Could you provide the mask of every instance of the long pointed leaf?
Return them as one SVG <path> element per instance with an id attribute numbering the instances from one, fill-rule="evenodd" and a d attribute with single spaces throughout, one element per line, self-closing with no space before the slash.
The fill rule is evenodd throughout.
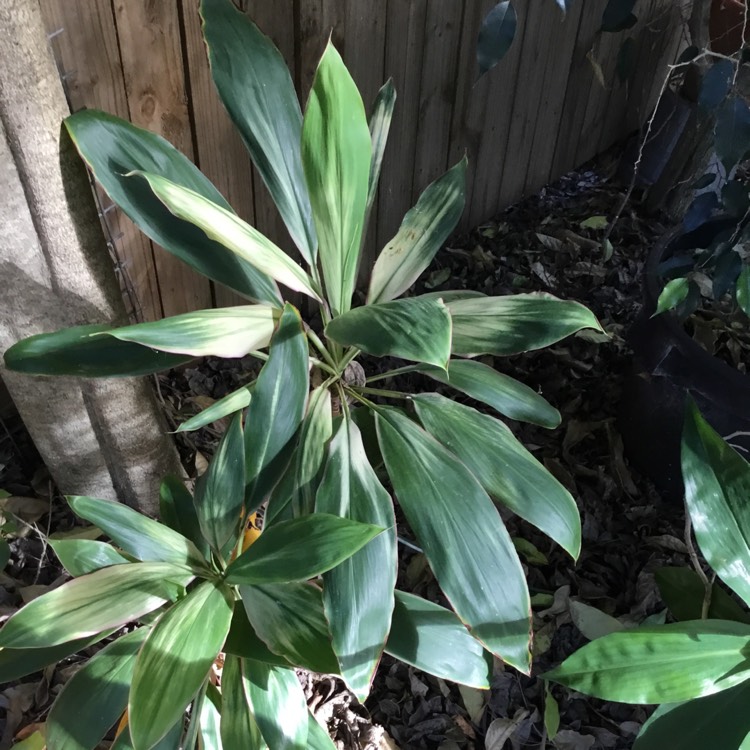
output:
<path id="1" fill-rule="evenodd" d="M 214 356 L 228 358 L 239 358 L 254 350 L 266 347 L 270 341 L 279 313 L 278 309 L 265 305 L 253 305 L 195 311 L 154 322 L 143 323 L 111 330 L 108 334 L 122 341 L 128 341 L 161 351 L 194 356 Z"/>
<path id="2" fill-rule="evenodd" d="M 508 534 L 494 505 L 473 475 L 453 454 L 399 410 L 380 407 L 377 412 L 378 438 L 388 472 L 401 507 L 424 552 L 441 587 L 456 612 L 474 636 L 490 650 L 520 670 L 529 671 L 530 602 L 523 571 Z"/>
<path id="3" fill-rule="evenodd" d="M 160 496 L 159 501 L 160 515 L 162 522 L 191 541 L 199 551 L 203 558 L 207 559 L 210 552 L 209 547 L 201 532 L 193 497 L 180 477 L 169 475 L 164 478 L 160 487 Z"/>
<path id="4" fill-rule="evenodd" d="M 317 240 L 312 220 L 312 213 L 303 175 L 300 151 L 302 124 L 302 116 L 291 76 L 282 56 L 269 38 L 260 32 L 248 17 L 227 0 L 202 0 L 200 11 L 213 81 L 228 113 L 241 134 L 256 167 L 271 195 L 296 245 L 309 264 L 314 264 L 317 250 Z"/>
<path id="5" fill-rule="evenodd" d="M 343 346 L 355 346 L 365 352 L 377 356 L 394 356 L 434 365 L 446 369 L 451 349 L 451 317 L 441 300 L 413 298 L 399 300 L 355 308 L 331 321 L 325 329 L 326 336 Z"/>
<path id="6" fill-rule="evenodd" d="M 131 737 L 136 748 L 150 748 L 163 737 L 181 717 L 186 707 L 203 683 L 212 664 L 222 647 L 231 622 L 233 602 L 229 589 L 206 580 L 162 616 L 145 642 L 136 661 L 128 706 Z"/>
<path id="7" fill-rule="evenodd" d="M 387 530 L 357 553 L 324 575 L 323 601 L 342 675 L 350 689 L 364 702 L 388 635 L 393 607 L 397 565 L 395 518 L 391 498 L 368 462 L 359 428 L 349 419 L 344 417 L 331 443 L 324 476 L 317 494 L 316 512 L 333 514 L 382 527 Z"/>
<path id="8" fill-rule="evenodd" d="M 722 620 L 700 620 L 655 627 L 648 627 L 614 633 L 595 640 L 580 649 L 545 677 L 587 694 L 607 700 L 635 703 L 673 703 L 708 695 L 727 689 L 750 678 L 750 626 Z"/>
<path id="9" fill-rule="evenodd" d="M 600 324 L 592 313 L 580 303 L 561 300 L 551 295 L 534 293 L 497 297 L 486 297 L 456 300 L 447 303 L 453 322 L 453 342 L 452 349 L 454 353 L 469 356 L 485 353 L 500 355 L 511 355 L 546 347 L 586 327 L 602 332 Z"/>
<path id="10" fill-rule="evenodd" d="M 368 190 L 365 215 L 366 215 L 366 226 L 376 194 L 389 132 L 396 100 L 396 90 L 390 78 L 380 89 L 375 100 L 369 124 L 372 146 L 372 155 L 368 183 Z"/>
<path id="11" fill-rule="evenodd" d="M 329 42 L 317 69 L 303 121 L 301 156 L 320 248 L 319 252 L 328 297 L 334 316 L 349 310 L 356 280 L 367 197 L 372 148 L 370 134 L 361 97 L 338 52 Z"/>
<path id="12" fill-rule="evenodd" d="M 502 422 L 437 394 L 421 394 L 413 398 L 416 410 L 426 429 L 457 456 L 479 481 L 488 493 L 514 512 L 541 530 L 562 546 L 575 559 L 581 551 L 581 527 L 578 509 L 571 495 L 521 444 Z"/>
<path id="13" fill-rule="evenodd" d="M 254 383 L 240 388 L 217 401 L 180 425 L 175 432 L 183 432 L 194 431 L 245 408 L 250 404 L 252 397 L 252 391 Z"/>
<path id="14" fill-rule="evenodd" d="M 95 571 L 102 568 L 132 562 L 114 549 L 110 544 L 101 541 L 82 539 L 77 540 L 71 539 L 64 539 L 58 540 L 48 539 L 48 543 L 52 548 L 66 571 L 74 577 L 79 577 Z"/>
<path id="15" fill-rule="evenodd" d="M 227 210 L 232 210 L 221 194 L 189 160 L 163 138 L 111 115 L 95 110 L 83 110 L 66 118 L 65 124 L 80 154 L 110 197 L 148 237 L 207 277 L 224 284 L 250 299 L 276 304 L 280 299 L 278 289 L 272 280 L 219 244 L 206 238 L 205 234 L 190 223 L 179 219 L 170 213 L 143 181 L 125 177 L 132 171 L 154 172 L 177 184 L 194 191 Z"/>
<path id="16" fill-rule="evenodd" d="M 465 157 L 425 189 L 415 206 L 406 214 L 396 235 L 381 252 L 373 268 L 367 300 L 368 304 L 388 301 L 398 297 L 411 287 L 431 262 L 460 219 L 465 205 L 465 185 L 467 161 Z"/>
<path id="17" fill-rule="evenodd" d="M 259 727 L 255 719 L 250 698 L 249 681 L 246 676 L 244 661 L 235 656 L 226 655 L 222 673 L 222 694 L 221 733 L 222 743 L 227 749 L 236 748 L 244 750 L 262 750 L 265 746 Z"/>
<path id="18" fill-rule="evenodd" d="M 150 374 L 182 365 L 190 361 L 192 356 L 170 354 L 133 343 L 118 340 L 109 335 L 115 329 L 111 326 L 97 324 L 67 328 L 53 333 L 38 334 L 17 342 L 4 353 L 4 363 L 10 370 L 40 375 L 64 375 L 88 377 L 126 377 Z"/>
<path id="19" fill-rule="evenodd" d="M 185 568 L 162 562 L 148 562 L 108 567 L 73 580 L 32 601 L 9 619 L 0 632 L 0 648 L 42 648 L 61 644 L 118 627 L 158 608 L 168 601 L 176 599 L 193 579 L 195 574 Z"/>
<path id="20" fill-rule="evenodd" d="M 303 269 L 271 241 L 232 212 L 197 193 L 155 174 L 144 172 L 132 173 L 133 179 L 144 178 L 157 198 L 178 218 L 196 226 L 210 238 L 258 270 L 293 290 L 307 294 L 317 300 L 321 300 L 312 280 Z"/>
<path id="21" fill-rule="evenodd" d="M 682 469 L 685 486 L 686 503 L 692 520 L 697 541 L 706 559 L 722 580 L 744 600 L 746 604 L 750 604 L 750 506 L 747 501 L 750 496 L 750 464 L 731 448 L 710 426 L 700 414 L 695 404 L 690 402 L 687 410 L 682 441 Z"/>

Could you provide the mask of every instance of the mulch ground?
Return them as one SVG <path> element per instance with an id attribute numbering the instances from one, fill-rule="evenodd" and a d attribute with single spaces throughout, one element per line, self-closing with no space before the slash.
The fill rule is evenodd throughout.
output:
<path id="1" fill-rule="evenodd" d="M 563 414 L 562 426 L 555 431 L 508 422 L 519 438 L 571 492 L 579 504 L 583 527 L 583 551 L 577 563 L 532 527 L 510 516 L 507 521 L 511 535 L 531 542 L 522 555 L 534 604 L 534 673 L 528 678 L 497 663 L 491 692 L 460 688 L 384 657 L 367 703 L 360 707 L 337 679 L 304 677 L 305 689 L 318 717 L 326 720 L 340 748 L 365 748 L 552 748 L 567 750 L 630 748 L 650 709 L 594 700 L 553 685 L 548 688 L 537 676 L 583 645 L 598 625 L 587 604 L 631 626 L 648 618 L 662 622 L 666 614 L 652 572 L 663 565 L 688 565 L 683 507 L 663 502 L 649 481 L 629 465 L 617 426 L 618 402 L 631 357 L 625 336 L 640 307 L 640 277 L 649 248 L 664 229 L 659 220 L 627 208 L 611 235 L 611 247 L 603 247 L 604 225 L 618 205 L 624 188 L 593 167 L 575 172 L 464 236 L 453 238 L 415 291 L 470 288 L 494 295 L 542 290 L 584 303 L 599 317 L 609 337 L 581 334 L 545 350 L 511 358 L 484 358 L 489 364 L 539 390 Z M 0 615 L 7 616 L 25 601 L 60 581 L 62 573 L 42 540 L 42 533 L 71 528 L 73 520 L 56 494 L 18 418 L 0 423 L 0 489 L 31 500 L 25 503 L 0 498 L 9 534 L 13 532 L 10 563 L 0 575 Z M 168 417 L 174 425 L 251 379 L 258 367 L 248 358 L 237 361 L 210 360 L 159 379 L 159 394 Z M 42 720 L 55 694 L 85 654 L 0 692 L 0 750 L 29 725 Z M 421 552 L 403 545 L 399 587 L 439 601 L 440 593 Z M 220 423 L 181 440 L 180 449 L 191 472 L 212 453 L 223 428 Z M 553 740 L 544 727 L 545 704 L 549 718 L 558 707 L 560 728 Z M 400 382 L 406 390 L 436 390 L 435 383 L 412 378 Z"/>

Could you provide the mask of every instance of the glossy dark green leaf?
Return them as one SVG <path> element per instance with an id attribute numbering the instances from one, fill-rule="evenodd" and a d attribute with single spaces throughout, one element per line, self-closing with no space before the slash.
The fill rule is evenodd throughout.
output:
<path id="1" fill-rule="evenodd" d="M 279 523 L 264 531 L 256 541 L 227 568 L 226 579 L 229 584 L 248 584 L 281 583 L 311 579 L 331 569 L 356 552 L 383 531 L 382 527 L 323 513 L 317 513 Z"/>
<path id="2" fill-rule="evenodd" d="M 192 494 L 186 487 L 183 480 L 177 476 L 169 475 L 164 478 L 160 486 L 160 515 L 162 522 L 194 543 L 196 547 L 204 558 L 207 558 L 210 550 L 208 544 L 202 535 Z"/>
<path id="3" fill-rule="evenodd" d="M 106 533 L 118 547 L 142 561 L 158 561 L 193 567 L 197 570 L 205 570 L 206 564 L 204 557 L 192 542 L 181 534 L 160 523 L 145 516 L 119 502 L 80 496 L 68 497 L 68 503 L 77 516 L 89 521 Z"/>
<path id="4" fill-rule="evenodd" d="M 8 620 L 0 632 L 0 648 L 43 648 L 90 636 L 122 625 L 154 610 L 181 595 L 194 576 L 191 570 L 170 563 L 158 562 L 144 562 L 108 567 L 73 580 L 33 600 Z"/>
<path id="5" fill-rule="evenodd" d="M 731 59 L 719 59 L 704 73 L 698 97 L 698 104 L 704 109 L 710 111 L 715 110 L 723 101 L 729 93 L 734 75 L 735 65 Z"/>
<path id="6" fill-rule="evenodd" d="M 49 746 L 58 750 L 95 750 L 110 728 L 117 722 L 127 706 L 131 679 L 136 656 L 148 633 L 148 628 L 140 628 L 112 642 L 89 660 L 65 685 L 55 702 L 46 723 L 46 739 Z"/>
<path id="7" fill-rule="evenodd" d="M 252 391 L 254 383 L 239 389 L 218 400 L 191 418 L 180 424 L 176 432 L 185 432 L 197 430 L 245 408 L 250 404 L 252 397 Z"/>
<path id="8" fill-rule="evenodd" d="M 244 13 L 239 12 L 229 0 L 202 0 L 200 13 L 203 19 L 203 29 L 213 81 L 229 114 L 240 133 L 266 186 L 270 193 L 295 243 L 308 263 L 314 263 L 317 249 L 317 243 L 310 204 L 304 180 L 300 153 L 302 116 L 290 72 L 282 56 L 269 38 L 263 34 Z"/>
<path id="9" fill-rule="evenodd" d="M 706 750 L 711 747 L 717 750 L 746 750 L 743 743 L 750 734 L 750 716 L 746 710 L 750 696 L 750 682 L 746 681 L 740 685 L 713 695 L 678 704 L 665 704 L 659 707 L 644 725 L 633 746 L 633 750 L 663 750 L 672 747 L 682 750 Z"/>
<path id="10" fill-rule="evenodd" d="M 331 637 L 324 613 L 321 590 L 308 583 L 287 583 L 255 586 L 241 586 L 240 591 L 245 609 L 252 627 L 272 652 L 285 658 L 292 663 L 320 673 L 338 674 L 339 667 L 331 645 Z"/>
<path id="11" fill-rule="evenodd" d="M 166 734 L 184 713 L 185 709 L 204 681 L 213 662 L 221 649 L 230 626 L 233 604 L 231 592 L 228 588 L 208 581 L 202 583 L 161 617 L 148 637 L 136 660 L 128 706 L 131 737 L 136 748 L 150 748 Z"/>
<path id="12" fill-rule="evenodd" d="M 492 672 L 492 658 L 479 641 L 471 636 L 462 622 L 453 612 L 425 599 L 400 591 L 396 591 L 396 603 L 386 649 L 389 654 L 404 662 L 438 677 L 480 689 L 489 689 Z"/>
<path id="13" fill-rule="evenodd" d="M 332 636 L 333 646 L 339 662 L 344 680 L 361 702 L 366 697 L 388 635 L 394 602 L 394 591 L 397 569 L 397 544 L 394 512 L 391 499 L 368 461 L 360 431 L 350 418 L 343 418 L 331 443 L 324 476 L 318 491 L 315 509 L 317 513 L 328 513 L 385 528 L 385 532 L 374 539 L 357 553 L 324 575 L 323 601 Z"/>
<path id="14" fill-rule="evenodd" d="M 609 0 L 603 12 L 601 28 L 601 31 L 615 33 L 630 28 L 635 24 L 637 20 L 633 12 L 636 0 Z"/>
<path id="15" fill-rule="evenodd" d="M 216 551 L 220 551 L 227 542 L 236 540 L 239 533 L 240 519 L 243 504 L 245 487 L 245 466 L 244 437 L 242 427 L 242 414 L 237 413 L 224 434 L 208 468 L 196 483 L 195 494 L 195 504 L 203 536 Z"/>
<path id="16" fill-rule="evenodd" d="M 274 465 L 296 432 L 304 417 L 309 387 L 308 349 L 299 314 L 292 306 L 287 304 L 271 343 L 268 360 L 264 365 L 256 382 L 245 425 L 245 450 L 247 491 L 246 496 L 247 512 L 255 510 L 264 500 L 278 478 L 278 467 Z"/>
<path id="17" fill-rule="evenodd" d="M 308 712 L 305 697 L 294 670 L 269 665 L 249 659 L 244 661 L 244 668 L 248 693 L 257 723 L 265 741 L 271 750 L 308 750 Z"/>
<path id="18" fill-rule="evenodd" d="M 684 301 L 688 293 L 689 280 L 685 277 L 671 280 L 664 287 L 658 296 L 657 307 L 654 316 L 676 308 Z"/>
<path id="19" fill-rule="evenodd" d="M 188 189 L 157 174 L 145 172 L 135 172 L 130 176 L 134 179 L 145 179 L 157 198 L 177 217 L 196 226 L 209 237 L 253 267 L 291 289 L 308 295 L 320 301 L 319 293 L 314 282 L 302 268 L 282 250 L 256 229 L 239 218 L 236 214 L 196 192 Z M 274 301 L 273 306 L 279 307 L 279 303 Z"/>
<path id="20" fill-rule="evenodd" d="M 101 541 L 80 539 L 81 540 L 55 540 L 49 539 L 48 543 L 52 548 L 66 571 L 74 577 L 85 575 L 101 568 L 131 562 L 109 544 Z"/>
<path id="21" fill-rule="evenodd" d="M 445 305 L 438 299 L 406 298 L 394 301 L 357 307 L 331 321 L 325 329 L 326 337 L 344 346 L 354 346 L 369 354 L 380 357 L 393 356 L 446 368 L 451 350 L 451 318 Z"/>
<path id="22" fill-rule="evenodd" d="M 654 627 L 645 627 L 611 634 L 591 642 L 576 652 L 558 667 L 545 675 L 545 679 L 550 679 L 586 694 L 606 700 L 633 703 L 674 703 L 726 690 L 750 677 L 750 625 L 719 620 L 701 620 Z"/>
<path id="23" fill-rule="evenodd" d="M 523 570 L 499 514 L 489 497 L 469 470 L 456 456 L 399 410 L 380 407 L 377 412 L 377 425 L 379 441 L 387 469 L 400 505 L 443 591 L 458 615 L 477 639 L 508 663 L 523 671 L 529 671 L 530 603 Z"/>
<path id="24" fill-rule="evenodd" d="M 148 237 L 202 274 L 231 288 L 250 299 L 277 304 L 280 298 L 276 284 L 248 263 L 209 238 L 197 227 L 174 216 L 155 196 L 145 181 L 125 176 L 134 171 L 154 172 L 175 183 L 196 192 L 227 210 L 232 209 L 220 193 L 192 163 L 163 138 L 111 115 L 95 110 L 82 110 L 67 118 L 64 123 L 80 154 L 110 197 Z"/>
<path id="25" fill-rule="evenodd" d="M 233 614 L 229 632 L 224 645 L 224 651 L 229 654 L 243 658 L 248 658 L 274 665 L 288 667 L 294 666 L 284 658 L 272 652 L 256 633 L 249 621 L 244 607 L 236 606 Z"/>
<path id="26" fill-rule="evenodd" d="M 380 89 L 374 103 L 370 119 L 369 126 L 372 144 L 372 155 L 368 183 L 368 191 L 366 207 L 366 217 L 369 217 L 376 193 L 392 118 L 396 101 L 396 91 L 391 78 Z"/>
<path id="27" fill-rule="evenodd" d="M 682 470 L 685 487 L 685 497 L 697 541 L 704 556 L 718 576 L 750 606 L 750 506 L 746 500 L 750 495 L 750 464 L 729 446 L 700 415 L 692 399 L 688 404 L 682 439 Z"/>
<path id="28" fill-rule="evenodd" d="M 223 706 L 222 694 L 210 681 L 206 688 L 205 698 L 200 705 L 199 730 L 199 744 L 200 750 L 223 750 L 223 746 L 221 734 L 221 714 Z"/>
<path id="29" fill-rule="evenodd" d="M 319 245 L 319 253 L 328 299 L 334 316 L 349 310 L 357 276 L 368 189 L 372 149 L 371 138 L 362 99 L 356 86 L 334 45 L 329 41 L 316 72 L 303 119 L 301 153 L 306 183 L 308 188 Z"/>
<path id="30" fill-rule="evenodd" d="M 480 30 L 477 45 L 477 58 L 480 74 L 483 75 L 496 65 L 507 53 L 511 46 L 515 36 L 517 24 L 517 17 L 513 4 L 508 0 L 496 4 L 483 21 Z"/>
<path id="31" fill-rule="evenodd" d="M 714 141 L 717 154 L 726 170 L 730 172 L 739 161 L 744 158 L 750 148 L 750 108 L 743 98 L 739 96 L 733 96 L 725 100 L 718 110 L 716 124 Z"/>
<path id="32" fill-rule="evenodd" d="M 228 749 L 235 748 L 246 750 L 262 750 L 265 746 L 260 730 L 254 716 L 249 692 L 249 682 L 245 673 L 245 663 L 239 657 L 227 655 L 225 659 L 222 674 L 222 691 L 221 736 L 223 746 Z"/>
<path id="33" fill-rule="evenodd" d="M 582 329 L 589 328 L 602 332 L 602 328 L 594 315 L 585 307 L 577 302 L 561 300 L 544 292 L 497 297 L 483 297 L 457 300 L 447 303 L 453 322 L 453 338 L 452 349 L 454 353 L 469 356 L 485 353 L 500 355 L 509 355 L 542 348 L 554 343 Z"/>
<path id="34" fill-rule="evenodd" d="M 736 296 L 737 303 L 746 315 L 750 316 L 750 265 L 745 264 L 737 279 Z"/>
<path id="35" fill-rule="evenodd" d="M 161 352 L 131 342 L 119 341 L 108 334 L 114 329 L 108 325 L 87 325 L 64 329 L 58 332 L 35 335 L 22 340 L 10 347 L 4 354 L 5 365 L 11 370 L 40 375 L 64 375 L 90 377 L 136 376 L 149 374 L 179 366 L 190 361 L 192 357 Z"/>
<path id="36" fill-rule="evenodd" d="M 479 401 L 492 407 L 501 414 L 512 419 L 528 422 L 552 429 L 560 425 L 561 419 L 559 412 L 537 392 L 520 382 L 478 361 L 454 359 L 450 361 L 447 374 L 439 369 L 426 368 L 419 370 L 435 380 L 448 385 Z"/>
<path id="37" fill-rule="evenodd" d="M 183 732 L 183 716 L 164 737 L 150 750 L 181 750 L 180 744 Z M 110 750 L 134 750 L 128 726 L 126 726 L 112 745 Z"/>
<path id="38" fill-rule="evenodd" d="M 398 297 L 411 287 L 431 262 L 460 219 L 465 205 L 465 189 L 467 161 L 465 156 L 460 162 L 426 188 L 413 208 L 406 214 L 396 235 L 385 247 L 378 257 L 372 272 L 367 300 L 368 304 L 386 302 Z"/>
<path id="39" fill-rule="evenodd" d="M 563 547 L 575 559 L 580 552 L 581 540 L 580 518 L 575 502 L 569 492 L 520 443 L 505 424 L 472 408 L 455 402 L 437 394 L 420 394 L 413 399 L 418 414 L 427 431 L 453 452 L 473 474 L 489 494 L 517 514 L 537 527 Z"/>
<path id="40" fill-rule="evenodd" d="M 662 598 L 675 619 L 681 621 L 701 619 L 705 589 L 703 582 L 695 571 L 689 568 L 673 567 L 665 567 L 654 570 L 654 576 Z M 750 614 L 743 610 L 718 583 L 714 583 L 711 592 L 711 598 L 707 618 L 729 620 L 750 624 Z"/>

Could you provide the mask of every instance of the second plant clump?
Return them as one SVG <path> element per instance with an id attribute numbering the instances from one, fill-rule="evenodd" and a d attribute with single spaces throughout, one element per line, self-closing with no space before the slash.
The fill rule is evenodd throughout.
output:
<path id="1" fill-rule="evenodd" d="M 539 528 L 575 558 L 580 551 L 580 520 L 571 494 L 519 443 L 501 419 L 437 393 L 412 394 L 374 384 L 417 371 L 509 418 L 555 428 L 561 415 L 538 393 L 473 358 L 482 354 L 505 356 L 540 348 L 599 322 L 584 306 L 542 294 L 490 297 L 463 290 L 404 297 L 455 227 L 464 209 L 465 159 L 428 186 L 372 268 L 365 304 L 352 308 L 366 223 L 374 200 L 395 98 L 390 82 L 377 96 L 369 126 L 360 95 L 336 49 L 329 43 L 318 67 L 303 117 L 289 72 L 277 48 L 228 0 L 203 0 L 201 14 L 214 82 L 298 249 L 302 265 L 241 219 L 193 164 L 160 137 L 104 113 L 84 110 L 66 119 L 66 127 L 99 183 L 146 235 L 197 270 L 249 299 L 247 306 L 200 311 L 122 328 L 87 326 L 32 337 L 13 346 L 5 355 L 7 367 L 30 373 L 92 376 L 145 375 L 207 355 L 233 358 L 251 354 L 265 362 L 256 381 L 231 394 L 180 427 L 188 431 L 235 412 L 215 457 L 192 497 L 178 481 L 164 483 L 161 525 L 108 501 L 72 497 L 72 509 L 104 530 L 114 543 L 82 542 L 55 545 L 74 581 L 24 607 L 0 632 L 0 674 L 26 674 L 136 621 L 139 626 L 102 650 L 65 688 L 50 716 L 50 735 L 92 750 L 128 706 L 128 728 L 118 736 L 119 747 L 193 747 L 199 732 L 208 748 L 213 726 L 226 747 L 308 748 L 333 746 L 308 713 L 293 667 L 337 674 L 364 701 L 383 650 L 438 677 L 488 689 L 494 655 L 525 673 L 530 671 L 530 602 L 524 572 L 495 501 Z M 389 485 L 451 608 L 396 590 L 397 542 L 394 508 Z M 312 299 L 320 311 L 309 325 L 283 297 L 277 283 Z M 405 366 L 368 375 L 359 356 L 406 359 Z M 211 667 L 221 651 L 227 655 L 219 688 Z M 74 721 L 68 708 L 85 688 L 88 698 Z M 254 544 L 256 512 L 263 510 L 262 532 Z M 183 728 L 183 713 L 192 704 L 191 722 Z"/>

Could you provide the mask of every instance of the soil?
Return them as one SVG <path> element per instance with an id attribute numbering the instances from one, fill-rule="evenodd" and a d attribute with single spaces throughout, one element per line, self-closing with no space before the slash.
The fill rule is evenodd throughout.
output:
<path id="1" fill-rule="evenodd" d="M 654 580 L 654 570 L 665 565 L 689 566 L 682 506 L 664 503 L 648 480 L 629 467 L 617 428 L 617 411 L 622 379 L 629 369 L 630 352 L 624 335 L 640 307 L 640 276 L 650 247 L 665 228 L 659 220 L 627 208 L 610 237 L 611 246 L 602 242 L 607 219 L 619 204 L 624 188 L 602 172 L 601 163 L 573 173 L 464 236 L 453 238 L 414 292 L 469 288 L 494 295 L 542 290 L 587 304 L 599 318 L 608 335 L 579 334 L 543 351 L 509 358 L 484 358 L 487 363 L 539 390 L 563 415 L 562 427 L 552 431 L 509 421 L 516 435 L 577 498 L 583 525 L 583 553 L 575 562 L 534 528 L 510 516 L 506 520 L 511 535 L 531 542 L 522 554 L 534 605 L 534 671 L 528 678 L 497 662 L 491 692 L 459 688 L 384 656 L 369 699 L 361 707 L 335 677 L 302 676 L 311 705 L 341 748 L 485 748 L 629 749 L 650 708 L 598 701 L 544 682 L 537 677 L 585 643 L 592 630 L 585 603 L 631 627 L 647 618 L 660 623 L 668 616 Z M 0 421 L 0 487 L 15 496 L 36 498 L 36 510 L 18 523 L 18 537 L 11 542 L 11 559 L 0 581 L 0 613 L 6 617 L 23 602 L 60 581 L 61 571 L 39 533 L 70 529 L 75 521 L 54 491 L 19 419 Z M 157 379 L 158 391 L 168 418 L 175 425 L 254 377 L 259 364 L 248 358 L 236 361 L 210 359 Z M 1 750 L 43 718 L 50 703 L 83 654 L 0 692 Z M 398 586 L 440 602 L 439 590 L 421 552 L 404 543 Z M 225 426 L 219 423 L 179 439 L 188 471 L 200 470 Z M 436 390 L 434 382 L 410 376 L 398 382 L 405 390 Z M 550 738 L 555 705 L 559 712 L 559 730 Z M 398 533 L 407 543 L 412 537 L 404 525 Z"/>

